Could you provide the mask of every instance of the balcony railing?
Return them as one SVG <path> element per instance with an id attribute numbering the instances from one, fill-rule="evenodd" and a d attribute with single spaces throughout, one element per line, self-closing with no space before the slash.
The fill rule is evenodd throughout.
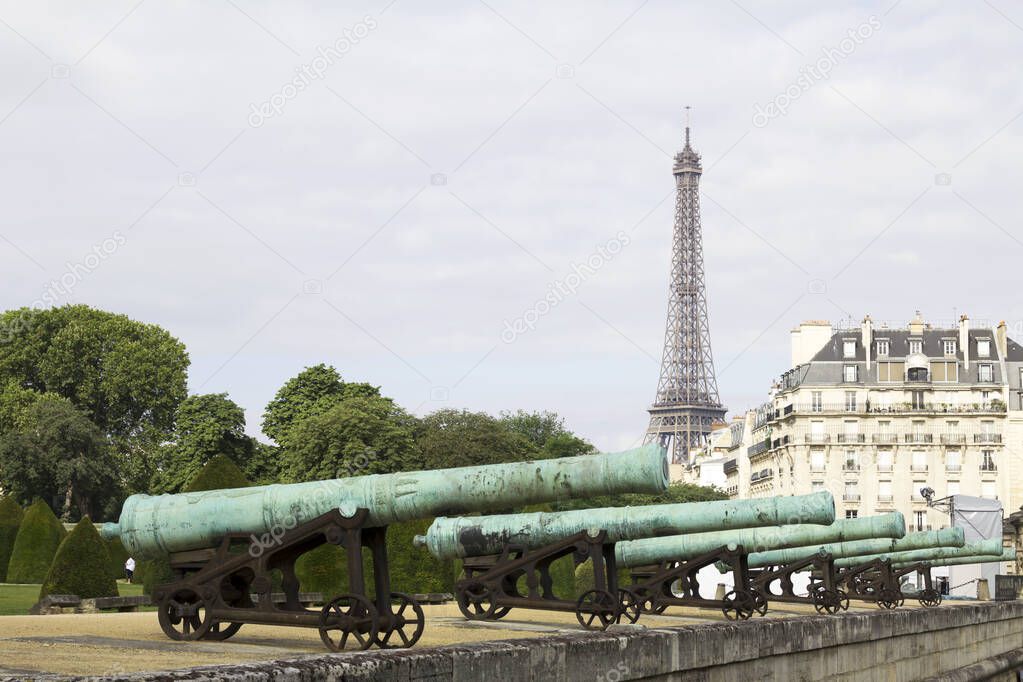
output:
<path id="1" fill-rule="evenodd" d="M 946 463 L 945 468 L 947 472 L 960 472 L 962 469 L 962 465 L 958 464 Z"/>
<path id="2" fill-rule="evenodd" d="M 866 439 L 866 435 L 861 433 L 839 433 L 837 436 L 837 443 L 864 443 Z"/>
<path id="3" fill-rule="evenodd" d="M 916 525 L 912 524 L 907 527 L 910 532 L 924 532 L 931 531 L 933 528 L 931 524 Z"/>
<path id="4" fill-rule="evenodd" d="M 862 496 L 858 493 L 843 493 L 843 501 L 848 502 L 859 502 Z"/>
<path id="5" fill-rule="evenodd" d="M 843 466 L 843 471 L 850 472 L 860 472 L 860 466 L 858 463 L 850 462 L 845 462 Z"/>
<path id="6" fill-rule="evenodd" d="M 899 441 L 898 434 L 890 433 L 876 433 L 872 435 L 872 443 L 890 444 L 894 444 Z"/>
<path id="7" fill-rule="evenodd" d="M 859 402 L 854 406 L 842 403 L 802 404 L 791 404 L 775 410 L 770 418 L 781 419 L 797 414 L 851 413 L 866 414 L 959 414 L 1004 413 L 1006 405 L 1000 401 L 957 406 L 939 403 L 928 403 L 920 404 L 904 403 L 883 406 L 873 405 L 869 401 L 864 404 Z"/>
<path id="8" fill-rule="evenodd" d="M 997 433 L 978 433 L 973 435 L 973 442 L 978 444 L 991 443 L 1002 443 L 1002 435 Z"/>
<path id="9" fill-rule="evenodd" d="M 879 463 L 877 466 L 877 471 L 883 473 L 889 473 L 893 471 L 893 464 L 883 464 Z"/>
<path id="10" fill-rule="evenodd" d="M 1004 444 L 1003 433 L 944 433 L 937 431 L 892 432 L 888 431 L 851 433 L 837 430 L 829 430 L 824 432 L 813 432 L 799 431 L 779 437 L 770 442 L 770 448 L 775 448 L 793 441 L 808 444 L 861 444 L 870 443 L 878 445 L 896 445 L 900 444 L 921 445 L 941 444 L 945 445 L 986 444 Z M 751 454 L 755 448 L 762 447 L 759 443 L 750 448 Z"/>
<path id="11" fill-rule="evenodd" d="M 814 443 L 819 444 L 826 443 L 830 442 L 830 434 L 816 433 L 811 433 L 809 434 L 805 434 L 805 439 L 804 439 L 806 443 Z"/>
<path id="12" fill-rule="evenodd" d="M 928 464 L 913 463 L 910 468 L 911 472 L 928 472 Z"/>
<path id="13" fill-rule="evenodd" d="M 967 439 L 966 434 L 950 433 L 940 434 L 940 442 L 943 444 L 965 444 Z"/>
<path id="14" fill-rule="evenodd" d="M 752 457 L 762 453 L 767 452 L 770 448 L 770 440 L 764 440 L 748 447 L 748 456 Z"/>
<path id="15" fill-rule="evenodd" d="M 933 443 L 934 439 L 934 434 L 930 433 L 921 433 L 908 433 L 904 434 L 904 443 L 923 444 Z"/>
<path id="16" fill-rule="evenodd" d="M 978 469 L 982 472 L 997 472 L 997 466 L 993 463 L 981 463 Z"/>
<path id="17" fill-rule="evenodd" d="M 888 505 L 893 503 L 893 495 L 887 494 L 889 495 L 880 495 L 880 493 L 877 497 L 878 504 L 884 504 Z"/>

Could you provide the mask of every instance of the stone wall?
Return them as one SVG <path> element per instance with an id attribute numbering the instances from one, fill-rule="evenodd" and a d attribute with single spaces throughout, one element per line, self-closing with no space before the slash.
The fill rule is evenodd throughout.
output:
<path id="1" fill-rule="evenodd" d="M 629 680 L 704 682 L 751 680 L 909 681 L 930 678 L 952 680 L 1006 679 L 1023 661 L 1023 602 L 990 602 L 983 603 L 820 616 L 756 619 L 750 621 L 658 629 L 622 628 L 610 633 L 586 633 L 432 648 L 304 657 L 293 660 L 206 668 L 122 678 L 160 680 L 244 680 L 248 682 L 305 682 L 315 680 L 375 681 L 426 680 L 525 682 L 554 680 L 570 682 L 622 682 Z"/>

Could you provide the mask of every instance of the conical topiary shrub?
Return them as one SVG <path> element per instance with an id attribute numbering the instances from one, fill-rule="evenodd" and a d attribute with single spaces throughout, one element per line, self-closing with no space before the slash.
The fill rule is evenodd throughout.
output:
<path id="1" fill-rule="evenodd" d="M 229 458 L 222 454 L 218 454 L 209 460 L 205 466 L 182 488 L 182 492 L 192 492 L 247 487 L 251 485 L 239 467 Z"/>
<path id="2" fill-rule="evenodd" d="M 115 580 L 122 579 L 125 575 L 125 563 L 129 556 L 129 553 L 118 536 L 104 541 L 109 558 L 108 567 L 108 574 Z"/>
<path id="3" fill-rule="evenodd" d="M 14 546 L 8 566 L 7 582 L 27 584 L 43 582 L 58 548 L 66 533 L 63 527 L 47 504 L 38 498 L 26 511 L 15 540 Z"/>
<path id="4" fill-rule="evenodd" d="M 60 544 L 41 588 L 39 598 L 41 599 L 50 594 L 73 594 L 83 598 L 119 596 L 116 583 L 109 573 L 110 558 L 105 544 L 87 515 L 71 531 Z"/>
<path id="5" fill-rule="evenodd" d="M 13 549 L 16 537 L 24 515 L 23 510 L 10 496 L 0 497 L 0 583 L 6 582 L 7 568 Z"/>

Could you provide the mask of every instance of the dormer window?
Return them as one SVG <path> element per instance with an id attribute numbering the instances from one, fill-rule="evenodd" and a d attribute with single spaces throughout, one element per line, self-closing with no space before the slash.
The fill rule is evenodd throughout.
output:
<path id="1" fill-rule="evenodd" d="M 856 341 L 852 339 L 847 339 L 843 341 L 843 357 L 851 359 L 856 357 Z"/>
<path id="2" fill-rule="evenodd" d="M 943 339 L 943 349 L 945 357 L 952 357 L 956 355 L 956 341 L 953 339 Z"/>
<path id="3" fill-rule="evenodd" d="M 890 349 L 890 344 L 889 340 L 885 339 L 883 340 L 878 340 L 876 345 L 878 357 L 885 357 L 889 355 Z"/>
<path id="4" fill-rule="evenodd" d="M 978 357 L 984 357 L 982 358 L 990 357 L 990 339 L 978 339 L 977 344 L 977 353 Z"/>
<path id="5" fill-rule="evenodd" d="M 909 339 L 909 354 L 918 354 L 922 353 L 922 339 Z"/>

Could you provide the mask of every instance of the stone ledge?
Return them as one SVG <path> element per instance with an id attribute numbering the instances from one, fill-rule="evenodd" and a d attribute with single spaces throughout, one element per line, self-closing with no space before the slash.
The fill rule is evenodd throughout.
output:
<path id="1" fill-rule="evenodd" d="M 412 679 L 452 680 L 456 682 L 485 679 L 519 682 L 554 679 L 569 682 L 609 679 L 613 670 L 618 680 L 676 677 L 685 670 L 684 679 L 700 677 L 700 670 L 725 665 L 745 665 L 760 662 L 768 666 L 770 657 L 817 652 L 831 661 L 839 655 L 822 650 L 906 636 L 917 636 L 950 628 L 971 627 L 1023 618 L 1023 602 L 989 602 L 980 604 L 919 609 L 758 620 L 653 629 L 619 629 L 606 633 L 579 632 L 552 636 L 417 649 L 315 655 L 275 661 L 136 674 L 103 679 L 170 682 L 176 680 L 223 680 L 243 682 L 310 682 L 314 680 L 406 681 Z M 952 677 L 948 680 L 975 679 L 970 677 Z"/>

